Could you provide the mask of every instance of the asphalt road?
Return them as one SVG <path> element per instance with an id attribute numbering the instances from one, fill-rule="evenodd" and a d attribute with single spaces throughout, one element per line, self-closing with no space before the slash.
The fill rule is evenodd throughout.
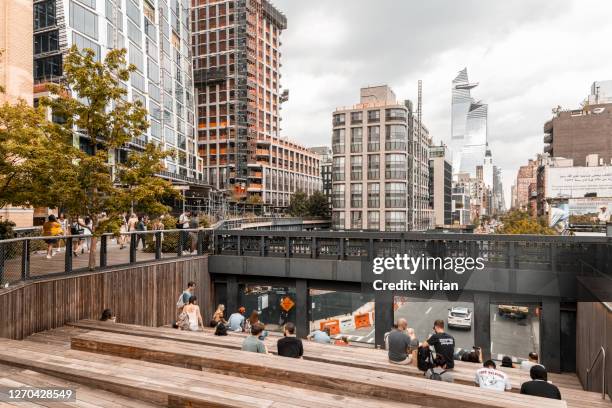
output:
<path id="1" fill-rule="evenodd" d="M 513 356 L 516 362 L 526 358 L 530 351 L 538 351 L 537 338 L 533 336 L 534 331 L 538 330 L 537 318 L 532 317 L 522 320 L 514 320 L 499 316 L 497 312 L 497 305 L 491 305 L 491 324 L 492 356 L 496 359 L 500 359 L 505 355 Z M 395 313 L 395 319 L 402 318 L 407 319 L 409 326 L 415 329 L 419 341 L 426 339 L 432 331 L 434 320 L 439 319 L 447 321 L 448 308 L 455 306 L 462 306 L 473 310 L 473 304 L 466 302 L 449 302 L 433 300 L 427 301 L 415 300 L 404 303 Z M 474 345 L 474 329 L 467 330 L 447 328 L 447 332 L 455 338 L 457 351 L 461 349 L 470 351 Z M 363 328 L 344 333 L 339 336 L 346 335 L 350 341 L 370 344 L 374 344 L 374 328 Z"/>

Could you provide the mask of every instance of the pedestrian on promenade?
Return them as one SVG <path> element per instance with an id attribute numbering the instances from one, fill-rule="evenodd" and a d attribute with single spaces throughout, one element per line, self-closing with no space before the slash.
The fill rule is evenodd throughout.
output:
<path id="1" fill-rule="evenodd" d="M 123 213 L 120 218 L 120 234 L 117 240 L 121 250 L 122 249 L 126 246 L 125 245 L 127 239 L 128 225 L 127 213 Z"/>
<path id="2" fill-rule="evenodd" d="M 60 236 L 65 233 L 62 229 L 61 225 L 56 219 L 55 215 L 52 214 L 48 216 L 48 220 L 43 224 L 43 236 L 52 237 Z M 44 240 L 47 244 L 47 253 L 46 258 L 49 259 L 55 254 L 53 251 L 53 246 L 58 242 L 58 238 L 48 238 Z"/>
<path id="3" fill-rule="evenodd" d="M 145 247 L 145 238 L 146 234 L 144 233 L 147 229 L 145 222 L 145 217 L 143 216 L 139 216 L 138 219 L 136 226 L 136 231 L 138 231 L 137 237 L 136 240 L 136 248 L 138 248 L 138 244 L 142 242 L 142 248 L 144 251 Z"/>

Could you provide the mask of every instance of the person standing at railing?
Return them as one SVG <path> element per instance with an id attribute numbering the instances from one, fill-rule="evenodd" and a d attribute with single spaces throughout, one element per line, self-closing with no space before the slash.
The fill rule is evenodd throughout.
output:
<path id="1" fill-rule="evenodd" d="M 165 227 L 161 219 L 162 218 L 156 218 L 153 223 L 151 229 L 154 231 L 162 231 L 166 228 Z M 163 241 L 163 232 L 159 234 L 160 246 Z M 154 237 L 155 240 L 157 240 L 157 233 Z"/>
<path id="2" fill-rule="evenodd" d="M 145 218 L 143 216 L 139 216 L 138 221 L 136 225 L 136 231 L 138 231 L 136 243 L 136 248 L 138 248 L 138 245 L 141 241 L 142 245 L 142 248 L 144 251 L 145 247 L 145 236 L 144 232 L 147 230 L 145 222 Z"/>
<path id="3" fill-rule="evenodd" d="M 124 249 L 127 237 L 128 227 L 127 213 L 123 213 L 121 216 L 121 219 L 120 234 L 117 240 L 120 247 L 120 249 Z"/>
<path id="4" fill-rule="evenodd" d="M 84 233 L 84 229 L 80 221 L 78 216 L 73 219 L 70 228 L 70 234 L 74 236 L 80 236 L 77 238 L 73 238 L 73 245 L 72 249 L 74 257 L 78 256 L 78 252 L 82 249 L 83 241 L 81 237 Z"/>
<path id="5" fill-rule="evenodd" d="M 59 222 L 61 226 L 63 231 L 69 231 L 69 227 L 68 229 L 69 224 L 68 221 L 65 216 L 64 213 L 60 213 L 58 218 L 58 222 Z M 61 251 L 61 245 L 61 241 L 65 241 L 64 242 L 66 241 L 64 240 L 58 241 L 58 251 Z"/>
<path id="6" fill-rule="evenodd" d="M 64 234 L 64 230 L 62 228 L 60 223 L 56 219 L 55 215 L 51 214 L 48 219 L 43 225 L 43 236 L 53 237 L 60 236 Z M 47 253 L 46 258 L 49 259 L 54 255 L 53 246 L 58 242 L 58 238 L 49 238 L 44 240 L 47 244 Z"/>

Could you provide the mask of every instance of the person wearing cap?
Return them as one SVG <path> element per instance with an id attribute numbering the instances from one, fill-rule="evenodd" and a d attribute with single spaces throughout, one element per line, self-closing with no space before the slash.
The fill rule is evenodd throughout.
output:
<path id="1" fill-rule="evenodd" d="M 229 329 L 230 331 L 239 332 L 244 331 L 244 327 L 245 319 L 244 313 L 247 312 L 245 308 L 241 306 L 238 311 L 230 315 L 228 322 Z"/>

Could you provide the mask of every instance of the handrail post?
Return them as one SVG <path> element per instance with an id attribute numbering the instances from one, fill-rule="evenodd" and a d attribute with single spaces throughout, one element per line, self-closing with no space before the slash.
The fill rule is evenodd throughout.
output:
<path id="1" fill-rule="evenodd" d="M 65 273 L 70 273 L 72 272 L 73 250 L 72 251 L 73 245 L 73 238 L 68 236 L 65 240 L 65 269 L 64 267 Z"/>
<path id="2" fill-rule="evenodd" d="M 136 258 L 137 242 L 137 237 L 136 233 L 132 233 L 131 235 L 130 233 L 130 252 L 129 261 L 131 264 L 136 262 L 137 256 Z"/>
<path id="3" fill-rule="evenodd" d="M 313 236 L 311 239 L 311 258 L 316 259 L 318 254 L 317 253 L 317 240 L 316 236 Z"/>
<path id="4" fill-rule="evenodd" d="M 162 257 L 162 243 L 161 241 L 162 235 L 161 231 L 156 231 L 155 234 L 155 259 L 159 261 Z"/>
<path id="5" fill-rule="evenodd" d="M 204 253 L 204 244 L 205 234 L 204 230 L 198 230 L 197 235 L 197 254 L 199 255 L 203 255 Z"/>
<path id="6" fill-rule="evenodd" d="M 344 238 L 339 238 L 338 245 L 338 259 L 341 260 L 345 259 L 345 245 Z"/>
<path id="7" fill-rule="evenodd" d="M 22 245 L 21 270 L 21 280 L 24 281 L 29 279 L 30 271 L 30 256 L 29 252 L 30 246 L 30 239 L 24 239 Z"/>
<path id="8" fill-rule="evenodd" d="M 177 247 L 176 252 L 177 250 L 177 256 L 180 257 L 182 256 L 184 244 L 184 231 L 182 230 L 181 229 L 178 233 Z"/>
<path id="9" fill-rule="evenodd" d="M 0 242 L 0 285 L 4 285 L 4 277 L 5 263 L 6 249 L 6 245 Z"/>
<path id="10" fill-rule="evenodd" d="M 103 268 L 107 266 L 108 246 L 108 236 L 104 234 L 103 233 L 100 237 L 100 268 Z"/>
<path id="11" fill-rule="evenodd" d="M 265 257 L 265 236 L 261 236 L 260 238 L 259 247 L 259 253 L 261 257 Z"/>

